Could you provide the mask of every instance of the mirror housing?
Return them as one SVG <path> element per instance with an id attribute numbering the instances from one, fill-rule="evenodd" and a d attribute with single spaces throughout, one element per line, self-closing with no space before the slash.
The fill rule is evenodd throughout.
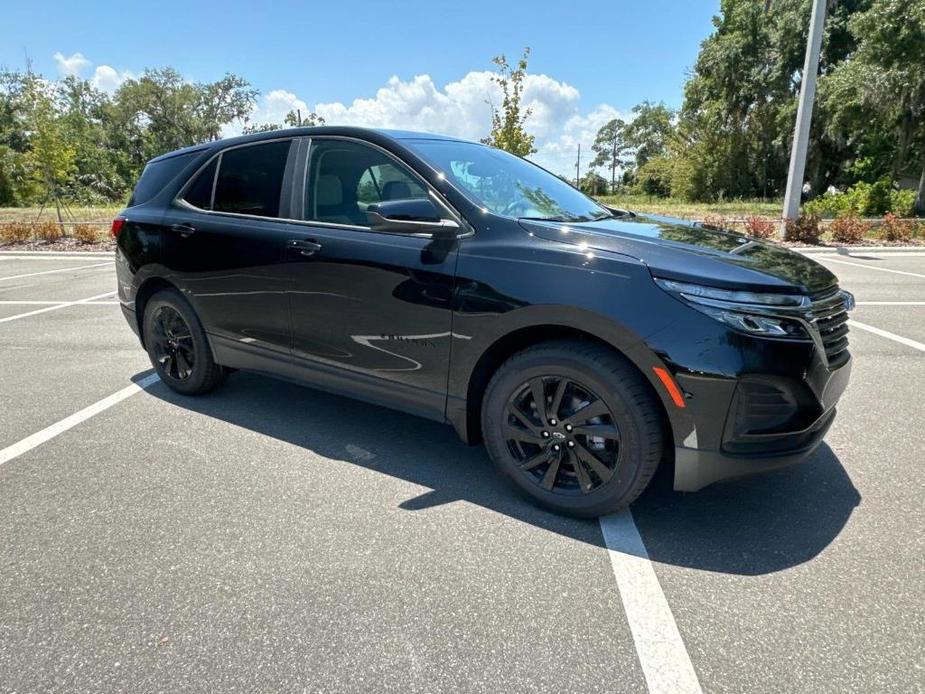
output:
<path id="1" fill-rule="evenodd" d="M 448 238 L 457 236 L 460 226 L 454 221 L 441 218 L 437 207 L 431 200 L 424 198 L 404 199 L 383 201 L 369 205 L 366 212 L 371 229 L 378 231 L 386 231 L 411 234 L 424 233 L 432 235 L 436 238 Z"/>

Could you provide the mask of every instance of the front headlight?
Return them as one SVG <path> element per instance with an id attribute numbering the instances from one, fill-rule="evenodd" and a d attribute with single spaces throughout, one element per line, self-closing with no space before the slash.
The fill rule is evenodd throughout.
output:
<path id="1" fill-rule="evenodd" d="M 805 295 L 762 293 L 725 289 L 655 278 L 656 284 L 664 290 L 680 298 L 693 308 L 742 332 L 769 337 L 810 339 L 801 321 L 788 318 L 787 314 L 800 315 L 808 311 L 811 305 L 811 299 Z"/>

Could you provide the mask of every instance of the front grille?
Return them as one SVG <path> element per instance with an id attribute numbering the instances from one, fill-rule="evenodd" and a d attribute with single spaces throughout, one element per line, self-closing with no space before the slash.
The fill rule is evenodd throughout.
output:
<path id="1" fill-rule="evenodd" d="M 811 297 L 811 305 L 807 316 L 816 327 L 819 332 L 829 365 L 834 367 L 843 364 L 848 358 L 848 309 L 845 295 L 836 287 Z"/>

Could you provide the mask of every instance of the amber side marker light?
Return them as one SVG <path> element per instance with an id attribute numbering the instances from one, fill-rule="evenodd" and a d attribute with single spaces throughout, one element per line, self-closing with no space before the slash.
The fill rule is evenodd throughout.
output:
<path id="1" fill-rule="evenodd" d="M 686 408 L 686 403 L 683 394 L 678 386 L 667 370 L 661 367 L 653 367 L 653 371 L 658 377 L 668 392 L 675 405 L 680 408 Z"/>

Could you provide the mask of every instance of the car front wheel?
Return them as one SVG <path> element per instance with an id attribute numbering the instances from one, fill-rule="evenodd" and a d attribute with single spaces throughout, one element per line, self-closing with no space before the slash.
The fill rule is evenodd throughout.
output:
<path id="1" fill-rule="evenodd" d="M 649 386 L 631 363 L 606 346 L 578 341 L 560 341 L 541 344 L 518 353 L 501 365 L 486 389 L 482 410 L 483 437 L 492 460 L 519 489 L 541 504 L 556 511 L 577 516 L 594 517 L 620 510 L 637 498 L 649 483 L 662 457 L 663 426 L 659 407 Z"/>

